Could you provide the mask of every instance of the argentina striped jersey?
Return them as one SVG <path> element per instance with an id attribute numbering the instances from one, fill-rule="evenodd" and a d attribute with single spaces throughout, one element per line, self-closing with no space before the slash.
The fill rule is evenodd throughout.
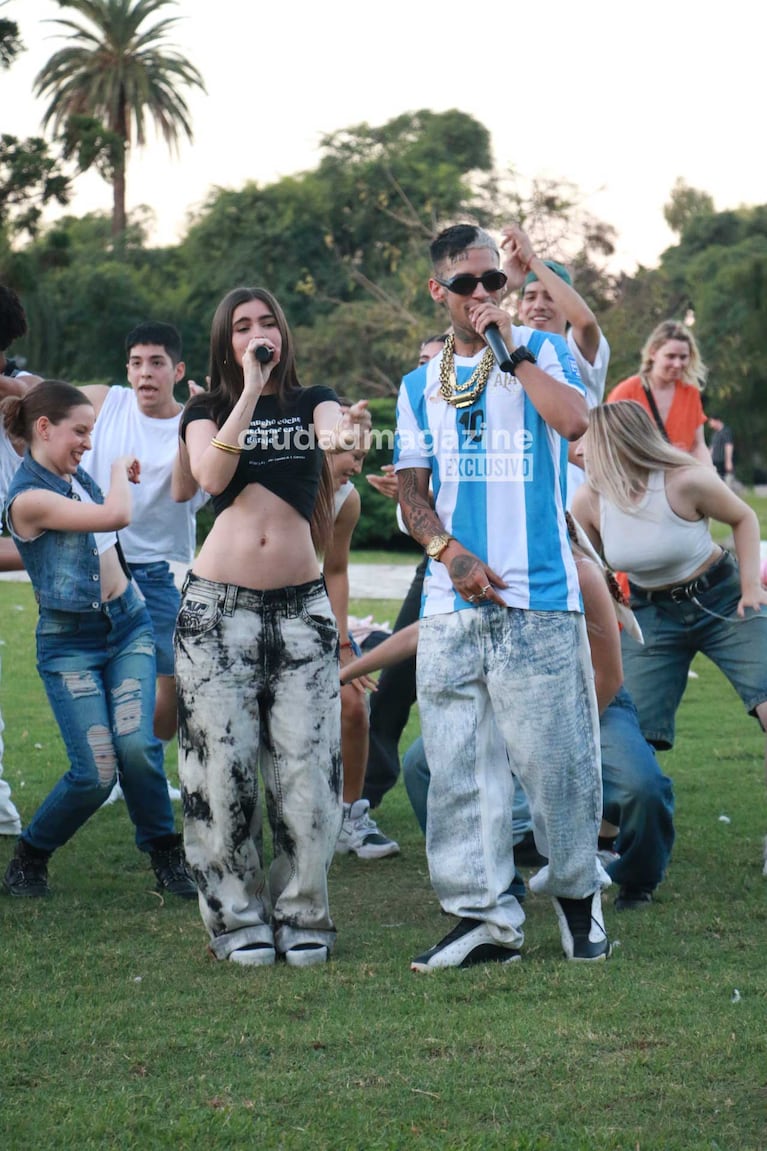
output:
<path id="1" fill-rule="evenodd" d="M 498 574 L 508 586 L 497 591 L 509 606 L 535 610 L 582 610 L 578 581 L 564 518 L 567 444 L 538 414 L 518 380 L 495 367 L 483 392 L 471 406 L 458 409 L 446 403 L 439 391 L 440 354 L 403 378 L 398 398 L 394 458 L 395 469 L 424 468 L 431 470 L 436 512 L 447 531 Z M 584 393 L 575 362 L 563 338 L 524 327 L 513 327 L 514 346 L 527 345 L 543 371 Z M 444 564 L 429 560 L 421 613 L 426 616 L 473 608 L 454 589 Z M 471 358 L 454 357 L 458 384 L 469 378 L 481 358 L 482 352 Z"/>

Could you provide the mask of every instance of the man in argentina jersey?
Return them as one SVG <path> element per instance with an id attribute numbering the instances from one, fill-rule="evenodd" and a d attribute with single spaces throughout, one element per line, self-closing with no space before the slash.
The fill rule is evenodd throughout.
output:
<path id="1" fill-rule="evenodd" d="M 444 910 L 459 918 L 455 929 L 410 964 L 417 971 L 489 961 L 509 962 L 520 957 L 524 913 L 509 889 L 514 873 L 512 838 L 513 777 L 508 763 L 492 753 L 494 721 L 507 744 L 511 766 L 530 798 L 536 842 L 550 862 L 531 880 L 531 889 L 552 896 L 566 957 L 578 960 L 604 959 L 610 950 L 602 919 L 600 887 L 606 878 L 595 858 L 601 805 L 598 714 L 577 578 L 564 518 L 567 441 L 584 434 L 588 412 L 576 366 L 563 338 L 513 325 L 499 302 L 506 281 L 495 240 L 473 224 L 460 224 L 444 230 L 431 244 L 430 294 L 448 313 L 453 333 L 441 354 L 403 378 L 398 401 L 395 457 L 400 503 L 409 531 L 430 556 L 423 596 L 417 660 L 417 688 L 424 746 L 431 771 L 426 844 L 432 884 Z M 482 336 L 494 324 L 511 354 L 510 371 L 500 371 Z"/>

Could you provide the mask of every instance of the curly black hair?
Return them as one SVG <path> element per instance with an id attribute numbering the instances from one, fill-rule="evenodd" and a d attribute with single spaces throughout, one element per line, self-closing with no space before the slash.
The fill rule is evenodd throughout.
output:
<path id="1" fill-rule="evenodd" d="M 0 351 L 4 352 L 14 341 L 24 336 L 27 331 L 27 319 L 22 305 L 15 291 L 7 286 L 0 284 Z"/>

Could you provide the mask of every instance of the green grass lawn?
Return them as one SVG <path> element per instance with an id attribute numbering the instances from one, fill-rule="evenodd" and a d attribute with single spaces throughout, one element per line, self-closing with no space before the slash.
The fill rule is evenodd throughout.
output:
<path id="1" fill-rule="evenodd" d="M 374 863 L 338 857 L 330 871 L 331 903 L 340 934 L 334 959 L 325 969 L 246 969 L 210 960 L 196 905 L 159 898 L 145 860 L 135 849 L 124 803 L 102 810 L 52 859 L 52 898 L 41 902 L 0 898 L 2 950 L 2 1026 L 0 1030 L 0 1149 L 163 1149 L 326 1151 L 474 1151 L 486 1148 L 522 1151 L 756 1151 L 767 1147 L 767 881 L 761 874 L 762 837 L 767 830 L 762 737 L 718 672 L 700 660 L 679 712 L 677 750 L 662 757 L 677 793 L 677 840 L 670 872 L 652 908 L 618 916 L 606 895 L 606 922 L 616 947 L 612 960 L 596 967 L 565 964 L 553 912 L 547 899 L 528 898 L 524 963 L 416 977 L 408 960 L 450 928 L 431 894 L 423 843 L 400 782 L 377 813 L 382 828 L 401 842 L 402 855 Z M 0 583 L 6 775 L 26 821 L 65 766 L 63 749 L 33 664 L 34 603 L 28 585 Z M 355 601 L 354 614 L 393 618 L 397 605 L 387 601 Z M 5 867 L 13 842 L 0 839 L 0 867 Z M 418 730 L 414 713 L 402 747 Z"/>

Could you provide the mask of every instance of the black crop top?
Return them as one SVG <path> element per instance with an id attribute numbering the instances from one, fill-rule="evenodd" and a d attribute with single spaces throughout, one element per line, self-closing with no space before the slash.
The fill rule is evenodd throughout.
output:
<path id="1" fill-rule="evenodd" d="M 322 449 L 317 445 L 313 422 L 313 414 L 316 407 L 323 402 L 339 402 L 333 389 L 321 385 L 297 390 L 289 395 L 281 408 L 276 396 L 269 394 L 258 398 L 247 432 L 241 437 L 244 447 L 231 480 L 223 492 L 210 498 L 216 516 L 229 507 L 248 484 L 258 483 L 286 502 L 308 521 L 312 518 L 322 466 Z M 179 433 L 185 441 L 187 425 L 195 420 L 212 419 L 208 406 L 201 403 L 183 414 Z"/>

